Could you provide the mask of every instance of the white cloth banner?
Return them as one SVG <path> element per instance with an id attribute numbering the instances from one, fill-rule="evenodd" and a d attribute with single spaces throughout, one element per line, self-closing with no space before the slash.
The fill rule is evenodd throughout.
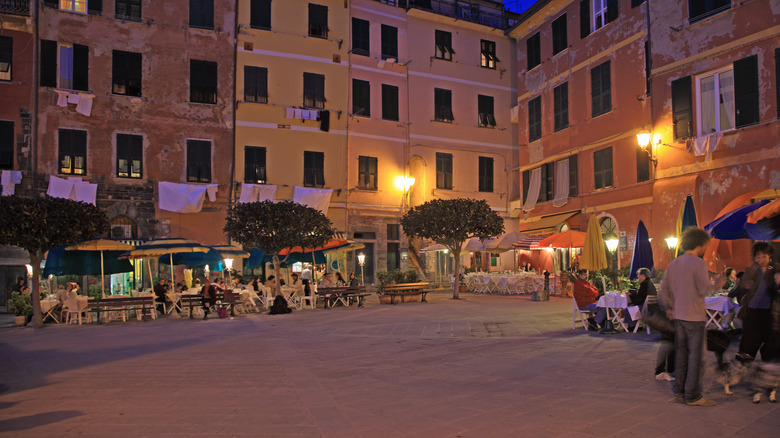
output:
<path id="1" fill-rule="evenodd" d="M 294 191 L 293 202 L 308 206 L 321 211 L 322 213 L 327 215 L 328 208 L 333 190 L 331 189 L 317 189 L 295 186 Z"/>
<path id="2" fill-rule="evenodd" d="M 261 202 L 268 200 L 275 201 L 277 186 L 273 185 L 245 184 L 242 184 L 241 194 L 238 203 Z"/>
<path id="3" fill-rule="evenodd" d="M 93 102 L 95 96 L 90 94 L 79 94 L 79 101 L 76 107 L 76 112 L 85 116 L 90 116 Z"/>
<path id="4" fill-rule="evenodd" d="M 158 182 L 158 188 L 159 201 L 158 205 L 159 209 L 179 213 L 196 213 L 201 211 L 202 207 L 207 191 L 215 193 L 218 185 L 214 184 L 208 185 L 195 185 L 166 182 Z M 213 196 L 210 194 L 210 202 Z"/>
<path id="5" fill-rule="evenodd" d="M 57 94 L 58 96 L 56 105 L 62 107 L 67 107 L 68 101 L 68 97 L 69 93 L 66 91 L 58 90 L 54 90 Z"/>
<path id="6" fill-rule="evenodd" d="M 15 185 L 20 183 L 22 178 L 22 172 L 20 171 L 3 170 L 0 177 L 0 181 L 2 186 L 2 196 L 9 196 L 14 195 L 15 191 Z"/>
<path id="7" fill-rule="evenodd" d="M 529 212 L 533 210 L 538 200 L 539 195 L 541 186 L 541 168 L 537 168 L 532 170 L 530 176 L 529 187 L 523 208 L 524 211 Z"/>
<path id="8" fill-rule="evenodd" d="M 557 162 L 556 165 L 556 172 L 555 195 L 553 201 L 553 207 L 560 207 L 564 205 L 568 202 L 570 185 L 569 176 L 569 159 L 565 159 Z"/>
<path id="9" fill-rule="evenodd" d="M 47 190 L 47 195 L 54 197 L 68 199 L 80 202 L 85 202 L 96 206 L 96 200 L 97 184 L 94 184 L 82 181 L 80 177 L 70 177 L 66 180 L 55 176 L 50 176 L 48 189 Z"/>

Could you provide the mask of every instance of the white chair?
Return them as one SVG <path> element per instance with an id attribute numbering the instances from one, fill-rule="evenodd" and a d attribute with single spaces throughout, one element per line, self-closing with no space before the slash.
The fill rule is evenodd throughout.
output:
<path id="1" fill-rule="evenodd" d="M 590 317 L 590 312 L 585 310 L 581 310 L 578 306 L 576 301 L 574 297 L 572 297 L 573 307 L 573 316 L 572 329 L 573 331 L 576 327 L 577 316 L 579 316 L 581 322 L 583 327 L 587 332 L 589 324 L 586 318 Z"/>
<path id="2" fill-rule="evenodd" d="M 67 325 L 73 321 L 72 316 L 75 315 L 79 325 L 83 324 L 82 323 L 82 316 L 83 310 L 79 309 L 79 302 L 78 298 L 71 296 L 65 302 L 63 309 L 63 314 L 65 312 L 64 321 Z"/>

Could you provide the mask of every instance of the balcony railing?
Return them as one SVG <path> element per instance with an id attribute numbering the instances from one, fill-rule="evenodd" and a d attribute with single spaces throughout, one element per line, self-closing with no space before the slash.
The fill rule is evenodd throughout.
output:
<path id="1" fill-rule="evenodd" d="M 25 16 L 30 16 L 30 0 L 0 0 L 0 14 L 5 14 Z"/>
<path id="2" fill-rule="evenodd" d="M 378 2 L 406 9 L 416 9 L 429 11 L 441 15 L 472 22 L 496 28 L 506 29 L 515 24 L 514 20 L 510 20 L 505 13 L 503 3 L 486 0 L 377 0 Z"/>

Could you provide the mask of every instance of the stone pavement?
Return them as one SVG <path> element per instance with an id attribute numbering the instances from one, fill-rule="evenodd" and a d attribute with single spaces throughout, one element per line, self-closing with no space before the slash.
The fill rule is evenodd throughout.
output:
<path id="1" fill-rule="evenodd" d="M 658 336 L 641 333 L 606 336 L 571 328 L 571 299 L 554 299 L 548 302 L 531 302 L 528 296 L 463 295 L 463 301 L 450 300 L 448 291 L 429 295 L 429 302 L 378 306 L 375 295 L 367 307 L 305 310 L 286 315 L 252 315 L 226 319 L 195 320 L 166 318 L 150 321 L 77 326 L 48 325 L 42 330 L 12 327 L 12 316 L 0 318 L 0 436 L 250 436 L 273 437 L 698 437 L 771 437 L 780 434 L 780 405 L 765 402 L 753 406 L 747 385 L 737 385 L 734 396 L 724 396 L 719 385 L 711 384 L 706 395 L 719 403 L 716 407 L 702 408 L 666 403 L 671 396 L 668 382 L 656 382 L 652 376 Z M 704 382 L 711 382 L 715 374 L 709 368 Z M 710 368 L 715 360 L 708 354 Z"/>

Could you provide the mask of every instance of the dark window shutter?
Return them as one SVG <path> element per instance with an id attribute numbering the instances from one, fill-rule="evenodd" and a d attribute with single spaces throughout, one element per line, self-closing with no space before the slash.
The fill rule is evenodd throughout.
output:
<path id="1" fill-rule="evenodd" d="M 89 48 L 86 46 L 74 44 L 73 47 L 73 87 L 75 90 L 88 91 L 89 89 L 88 83 L 89 65 Z"/>
<path id="2" fill-rule="evenodd" d="M 776 98 L 777 114 L 777 118 L 780 119 L 780 48 L 775 48 L 775 57 L 776 79 Z"/>
<path id="3" fill-rule="evenodd" d="M 99 15 L 102 13 L 102 0 L 88 0 L 88 4 L 87 9 L 88 9 L 88 13 L 92 14 Z"/>
<path id="4" fill-rule="evenodd" d="M 590 1 L 588 0 L 580 0 L 580 24 L 581 38 L 584 38 L 588 36 L 590 32 L 590 20 L 591 22 Z"/>
<path id="5" fill-rule="evenodd" d="M 636 148 L 637 164 L 637 182 L 642 182 L 650 180 L 650 172 L 649 167 L 650 159 L 649 155 L 647 151 L 640 148 Z"/>
<path id="6" fill-rule="evenodd" d="M 43 2 L 45 6 L 53 8 L 58 9 L 59 0 L 44 0 L 44 2 Z"/>
<path id="7" fill-rule="evenodd" d="M 619 14 L 618 7 L 618 0 L 607 0 L 607 12 L 606 23 L 611 22 L 617 19 Z"/>
<path id="8" fill-rule="evenodd" d="M 13 169 L 14 165 L 14 121 L 0 121 L 0 169 Z"/>
<path id="9" fill-rule="evenodd" d="M 522 177 L 523 183 L 523 202 L 527 199 L 530 181 L 530 170 L 525 170 L 523 173 Z"/>
<path id="10" fill-rule="evenodd" d="M 692 137 L 692 96 L 691 92 L 692 82 L 690 75 L 671 82 L 674 139 L 685 139 Z"/>
<path id="11" fill-rule="evenodd" d="M 735 111 L 736 127 L 740 127 L 758 123 L 759 119 L 758 67 L 757 64 L 757 54 L 734 62 L 735 104 Z"/>
<path id="12" fill-rule="evenodd" d="M 578 195 L 578 178 L 577 159 L 577 155 L 573 155 L 569 157 L 569 196 L 574 197 Z"/>
<path id="13" fill-rule="evenodd" d="M 40 86 L 56 87 L 57 83 L 57 45 L 56 41 L 45 40 L 41 40 L 40 69 Z"/>

